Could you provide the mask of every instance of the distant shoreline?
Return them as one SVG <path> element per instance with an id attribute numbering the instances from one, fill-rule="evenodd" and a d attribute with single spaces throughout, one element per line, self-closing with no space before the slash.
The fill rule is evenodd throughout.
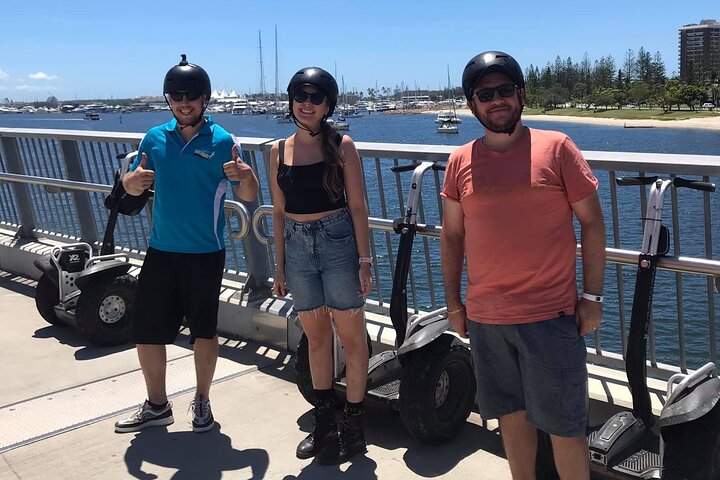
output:
<path id="1" fill-rule="evenodd" d="M 523 114 L 523 118 L 529 120 L 547 122 L 560 122 L 614 126 L 630 128 L 681 128 L 715 130 L 720 130 L 720 115 L 713 117 L 705 117 L 694 119 L 672 120 L 638 119 L 593 118 L 564 115 Z M 469 109 L 465 108 L 458 108 L 457 111 L 458 116 L 469 117 L 473 116 Z M 438 111 L 423 111 L 419 114 L 432 115 L 436 115 Z"/>

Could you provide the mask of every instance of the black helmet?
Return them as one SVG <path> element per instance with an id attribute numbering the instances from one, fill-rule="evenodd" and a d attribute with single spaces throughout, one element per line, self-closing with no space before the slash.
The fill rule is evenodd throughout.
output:
<path id="1" fill-rule="evenodd" d="M 519 88 L 525 88 L 525 83 L 522 70 L 517 61 L 512 57 L 504 52 L 496 51 L 487 51 L 477 55 L 470 60 L 463 71 L 462 80 L 462 87 L 467 100 L 470 101 L 475 87 L 482 77 L 489 73 L 496 72 L 502 73 L 512 80 L 515 85 Z"/>
<path id="2" fill-rule="evenodd" d="M 332 116 L 337 102 L 339 91 L 338 84 L 332 75 L 328 72 L 318 67 L 306 67 L 294 74 L 288 85 L 287 91 L 289 96 L 290 108 L 290 112 L 292 115 L 293 98 L 292 94 L 297 87 L 304 85 L 309 85 L 314 87 L 325 94 L 328 102 L 329 111 L 325 118 Z"/>
<path id="3" fill-rule="evenodd" d="M 171 68 L 167 73 L 164 80 L 163 89 L 163 94 L 174 92 L 191 92 L 189 91 L 202 92 L 206 97 L 206 101 L 210 100 L 211 92 L 211 85 L 209 76 L 204 69 L 199 66 L 187 62 L 185 54 L 181 54 L 181 60 L 179 64 Z"/>

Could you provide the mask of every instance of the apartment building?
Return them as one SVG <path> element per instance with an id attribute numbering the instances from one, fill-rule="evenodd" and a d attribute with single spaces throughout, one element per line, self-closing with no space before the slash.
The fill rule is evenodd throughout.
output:
<path id="1" fill-rule="evenodd" d="M 679 30 L 679 63 L 680 79 L 695 84 L 720 78 L 720 24 L 714 19 L 706 19 L 697 24 L 683 25 Z"/>

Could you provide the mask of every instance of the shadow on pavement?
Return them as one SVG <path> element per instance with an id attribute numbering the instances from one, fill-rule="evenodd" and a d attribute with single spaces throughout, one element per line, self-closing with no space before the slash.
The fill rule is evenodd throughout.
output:
<path id="1" fill-rule="evenodd" d="M 125 453 L 124 460 L 129 474 L 136 479 L 149 480 L 158 478 L 156 475 L 143 471 L 143 464 L 151 464 L 177 470 L 170 478 L 174 480 L 189 480 L 193 479 L 218 480 L 222 478 L 224 472 L 250 468 L 252 475 L 251 480 L 263 479 L 270 463 L 268 453 L 262 449 L 236 450 L 232 448 L 230 437 L 221 433 L 221 425 L 216 422 L 216 428 L 208 432 L 199 434 L 190 431 L 182 432 L 169 432 L 164 428 L 155 428 L 144 430 L 136 434 Z"/>
<path id="2" fill-rule="evenodd" d="M 502 440 L 499 434 L 476 424 L 468 422 L 452 440 L 446 443 L 437 445 L 424 444 L 416 439 L 406 431 L 399 414 L 380 402 L 365 400 L 366 412 L 364 422 L 367 443 L 389 451 L 400 449 L 407 449 L 402 457 L 406 467 L 420 476 L 430 478 L 448 473 L 461 461 L 477 451 L 482 450 L 500 457 L 505 457 Z M 320 478 L 318 474 L 322 473 L 324 478 L 334 478 L 334 472 L 338 472 L 345 479 L 374 479 L 375 464 L 368 458 L 358 457 L 346 472 L 312 463 L 302 471 L 301 475 L 296 477 L 288 476 L 283 480 L 311 478 Z M 296 420 L 299 428 L 298 441 L 312 430 L 312 409 L 308 411 Z M 357 476 L 347 476 L 352 472 L 357 472 Z M 373 464 L 371 470 L 368 462 Z"/>
<path id="3" fill-rule="evenodd" d="M 378 478 L 375 472 L 377 466 L 376 462 L 365 455 L 358 455 L 350 462 L 341 466 L 328 466 L 320 465 L 313 461 L 300 471 L 299 475 L 287 475 L 282 480 L 316 480 L 320 479 L 325 480 L 377 480 Z"/>

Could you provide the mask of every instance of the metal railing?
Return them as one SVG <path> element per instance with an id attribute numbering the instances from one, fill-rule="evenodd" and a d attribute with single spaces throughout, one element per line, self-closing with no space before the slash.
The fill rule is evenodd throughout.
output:
<path id="1" fill-rule="evenodd" d="M 63 239 L 96 239 L 107 217 L 99 195 L 108 191 L 117 165 L 116 154 L 137 148 L 142 134 L 56 130 L 0 129 L 0 173 L 0 209 L 0 224 L 17 229 L 21 236 L 46 235 Z M 720 250 L 718 231 L 720 223 L 720 194 L 672 192 L 667 223 L 673 236 L 672 257 L 660 262 L 667 271 L 658 273 L 653 324 L 649 334 L 649 359 L 653 370 L 663 375 L 694 368 L 708 360 L 717 361 L 717 309 L 712 276 L 714 264 L 701 264 Z M 641 213 L 645 211 L 646 188 L 617 190 L 614 179 L 624 174 L 696 176 L 705 181 L 720 182 L 720 156 L 652 154 L 583 151 L 600 182 L 599 194 L 606 217 L 609 259 L 614 265 L 607 269 L 604 314 L 606 320 L 600 330 L 587 340 L 593 361 L 615 365 L 621 363 L 626 344 L 634 280 L 634 249 L 640 248 Z M 390 166 L 421 161 L 446 161 L 454 147 L 444 146 L 356 142 L 362 163 L 371 221 L 371 251 L 377 260 L 374 265 L 375 290 L 369 299 L 373 309 L 388 312 L 397 240 L 391 228 L 393 218 L 402 216 L 409 176 L 392 173 Z M 419 231 L 408 288 L 408 306 L 415 311 L 429 311 L 444 305 L 438 238 L 442 219 L 441 191 L 442 174 L 434 172 L 426 177 L 418 215 Z M 249 273 L 259 288 L 268 283 L 274 262 L 272 245 L 263 245 L 250 234 L 242 242 L 242 250 L 234 245 L 228 251 L 229 270 Z M 257 202 L 244 203 L 251 217 L 260 204 L 273 204 L 267 177 L 272 138 L 242 138 L 242 157 L 257 172 L 261 185 Z M 117 244 L 139 253 L 146 249 L 149 220 L 146 213 L 119 221 Z M 699 270 L 687 271 L 690 261 L 700 261 Z M 87 183 L 87 191 L 69 189 Z M 262 230 L 272 236 L 271 221 Z M 24 176 L 28 182 L 18 182 L 15 175 Z M 53 179 L 79 183 L 56 183 Z"/>

